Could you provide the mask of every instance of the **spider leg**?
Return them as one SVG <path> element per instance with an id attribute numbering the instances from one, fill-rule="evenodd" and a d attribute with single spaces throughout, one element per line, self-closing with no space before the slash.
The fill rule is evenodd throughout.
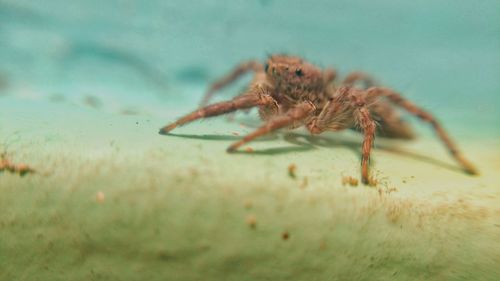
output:
<path id="1" fill-rule="evenodd" d="M 335 81 L 335 80 L 337 76 L 337 72 L 335 69 L 331 68 L 328 68 L 323 71 L 323 79 L 325 83 L 325 85 L 327 85 Z"/>
<path id="2" fill-rule="evenodd" d="M 375 135 L 376 125 L 372 118 L 368 109 L 364 105 L 356 112 L 356 116 L 358 125 L 362 128 L 364 135 L 362 146 L 362 158 L 361 162 L 362 176 L 362 181 L 365 185 L 369 183 L 369 164 L 371 149 L 373 146 Z"/>
<path id="3" fill-rule="evenodd" d="M 361 82 L 363 85 L 365 89 L 376 85 L 378 83 L 370 75 L 363 72 L 357 71 L 356 71 L 347 75 L 343 81 L 343 85 L 350 86 L 352 86 L 359 82 Z"/>
<path id="4" fill-rule="evenodd" d="M 369 172 L 370 156 L 375 137 L 376 124 L 371 115 L 366 103 L 364 96 L 360 95 L 353 95 L 352 88 L 346 87 L 342 87 L 337 91 L 338 96 L 327 103 L 324 108 L 320 113 L 317 118 L 313 119 L 307 126 L 308 130 L 313 134 L 318 134 L 328 130 L 332 130 L 336 131 L 345 129 L 357 125 L 362 129 L 364 136 L 362 146 L 361 169 L 361 176 L 363 184 L 369 184 Z"/>
<path id="5" fill-rule="evenodd" d="M 229 73 L 225 76 L 221 78 L 213 83 L 205 94 L 200 105 L 202 107 L 207 105 L 215 93 L 219 90 L 225 87 L 236 80 L 243 75 L 250 71 L 258 72 L 263 70 L 263 67 L 261 63 L 257 61 L 249 61 L 242 63 L 237 66 Z"/>
<path id="6" fill-rule="evenodd" d="M 461 153 L 456 145 L 451 139 L 444 129 L 439 123 L 432 115 L 401 96 L 401 95 L 389 89 L 385 88 L 372 88 L 368 90 L 368 96 L 374 97 L 381 96 L 386 97 L 390 101 L 396 105 L 401 107 L 413 115 L 426 122 L 432 125 L 434 129 L 438 136 L 447 148 L 452 156 L 457 160 L 466 172 L 473 175 L 478 174 L 477 170 Z"/>
<path id="7" fill-rule="evenodd" d="M 245 95 L 239 96 L 229 101 L 222 102 L 213 104 L 202 108 L 195 111 L 160 129 L 159 134 L 165 134 L 169 132 L 177 127 L 196 120 L 198 119 L 216 116 L 235 111 L 241 109 L 248 109 L 257 106 L 261 106 L 275 103 L 274 99 L 270 96 L 266 94 L 254 94 L 250 93 Z"/>
<path id="8" fill-rule="evenodd" d="M 241 140 L 235 143 L 228 147 L 227 152 L 233 152 L 246 143 L 251 141 L 256 138 L 269 133 L 278 129 L 290 126 L 296 122 L 304 119 L 309 116 L 311 112 L 315 111 L 315 107 L 312 103 L 304 102 L 289 110 L 284 114 L 272 119 L 262 126 L 253 132 L 247 135 Z"/>

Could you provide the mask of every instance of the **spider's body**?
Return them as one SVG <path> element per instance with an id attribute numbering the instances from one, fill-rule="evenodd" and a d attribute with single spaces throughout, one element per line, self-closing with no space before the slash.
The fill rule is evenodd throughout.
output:
<path id="1" fill-rule="evenodd" d="M 338 86 L 335 82 L 336 72 L 332 69 L 323 70 L 297 57 L 281 55 L 270 56 L 265 65 L 255 61 L 246 62 L 240 65 L 231 73 L 213 84 L 203 100 L 202 107 L 160 130 L 162 134 L 167 133 L 177 127 L 198 119 L 220 115 L 242 109 L 258 107 L 260 116 L 266 123 L 254 132 L 228 147 L 229 152 L 234 151 L 247 142 L 281 128 L 294 128 L 305 126 L 313 135 L 328 131 L 337 131 L 347 129 L 360 130 L 365 135 L 362 147 L 362 180 L 365 184 L 370 180 L 368 171 L 370 152 L 376 134 L 383 137 L 408 139 L 414 136 L 410 126 L 400 118 L 396 105 L 406 110 L 410 113 L 431 124 L 450 151 L 468 173 L 475 174 L 476 170 L 468 161 L 463 158 L 454 144 L 433 116 L 401 97 L 398 93 L 386 88 L 374 87 L 374 81 L 367 75 L 357 72 L 351 73 Z M 246 92 L 229 101 L 206 105 L 215 92 L 229 84 L 248 71 L 253 71 L 255 75 Z"/>

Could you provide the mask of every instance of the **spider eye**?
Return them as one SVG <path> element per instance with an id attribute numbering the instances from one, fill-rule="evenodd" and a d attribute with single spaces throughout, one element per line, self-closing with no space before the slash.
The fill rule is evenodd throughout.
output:
<path id="1" fill-rule="evenodd" d="M 265 65 L 265 72 L 267 72 L 269 68 L 269 64 L 267 62 Z"/>
<path id="2" fill-rule="evenodd" d="M 299 68 L 295 70 L 295 72 L 296 76 L 301 77 L 303 76 L 303 71 Z"/>

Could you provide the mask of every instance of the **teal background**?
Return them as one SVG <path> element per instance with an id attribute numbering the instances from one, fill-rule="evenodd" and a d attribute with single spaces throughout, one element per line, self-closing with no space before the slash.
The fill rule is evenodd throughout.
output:
<path id="1" fill-rule="evenodd" d="M 462 280 L 500 281 L 500 125 L 500 1 L 368 1 L 242 0 L 222 1 L 0 0 L 0 159 L 31 166 L 36 173 L 22 176 L 5 170 L 0 171 L 0 280 L 238 280 Z M 228 146 L 253 130 L 257 115 L 237 115 L 234 123 L 222 117 L 192 123 L 167 136 L 157 134 L 159 128 L 196 107 L 207 85 L 244 59 L 262 59 L 276 51 L 299 55 L 321 66 L 334 66 L 342 73 L 363 69 L 436 115 L 469 160 L 479 168 L 480 176 L 466 175 L 424 124 L 418 124 L 418 133 L 425 135 L 412 143 L 376 139 L 371 156 L 371 173 L 377 186 L 347 186 L 342 183 L 347 176 L 359 179 L 362 137 L 353 132 L 327 133 L 312 137 L 304 131 L 270 135 L 247 145 L 254 152 L 224 153 Z M 247 77 L 218 96 L 219 101 L 234 96 L 251 77 Z M 295 178 L 289 175 L 290 164 L 296 165 Z"/>
<path id="2" fill-rule="evenodd" d="M 131 109 L 172 119 L 196 105 L 207 85 L 242 60 L 254 58 L 264 60 L 267 54 L 282 52 L 300 55 L 321 66 L 334 66 L 342 73 L 358 69 L 370 72 L 385 84 L 402 92 L 408 97 L 433 112 L 451 128 L 457 137 L 496 138 L 500 132 L 496 123 L 500 118 L 498 108 L 500 97 L 500 1 L 398 1 L 390 0 L 368 1 L 285 1 L 271 0 L 249 1 L 238 0 L 214 1 L 73 1 L 53 0 L 49 1 L 1 0 L 0 5 L 0 71 L 4 87 L 0 93 L 28 100 L 62 97 L 80 106 L 85 96 L 91 95 L 100 99 L 104 110 L 114 112 Z M 227 98 L 239 90 L 236 86 L 225 92 Z"/>

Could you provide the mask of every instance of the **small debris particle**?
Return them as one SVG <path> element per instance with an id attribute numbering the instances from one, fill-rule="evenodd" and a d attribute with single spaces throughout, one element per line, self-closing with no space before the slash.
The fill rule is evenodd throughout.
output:
<path id="1" fill-rule="evenodd" d="M 134 123 L 137 125 L 140 123 L 137 121 Z"/>
<path id="2" fill-rule="evenodd" d="M 255 229 L 257 224 L 257 221 L 255 215 L 251 214 L 247 216 L 245 222 L 246 220 L 246 223 L 250 228 Z"/>
<path id="3" fill-rule="evenodd" d="M 252 200 L 248 199 L 246 199 L 244 203 L 245 210 L 246 209 L 251 209 L 253 207 L 253 203 Z"/>
<path id="4" fill-rule="evenodd" d="M 253 153 L 254 152 L 253 148 L 249 147 L 246 147 L 245 150 L 247 153 Z"/>
<path id="5" fill-rule="evenodd" d="M 100 191 L 96 193 L 96 201 L 101 204 L 104 203 L 105 199 L 105 194 L 101 191 Z"/>
<path id="6" fill-rule="evenodd" d="M 319 249 L 323 251 L 324 250 L 326 250 L 327 245 L 325 240 L 321 240 L 320 243 Z"/>
<path id="7" fill-rule="evenodd" d="M 198 247 L 198 249 L 201 251 L 205 251 L 210 250 L 211 246 L 208 244 L 206 243 L 208 242 L 205 242 L 201 244 Z"/>
<path id="8" fill-rule="evenodd" d="M 301 189 L 305 189 L 308 185 L 308 177 L 304 177 L 302 182 L 300 186 Z"/>
<path id="9" fill-rule="evenodd" d="M 391 192 L 396 192 L 399 190 L 395 187 L 389 187 L 388 189 L 387 187 L 385 192 L 388 194 L 393 193 Z"/>
<path id="10" fill-rule="evenodd" d="M 240 134 L 237 132 L 232 132 L 231 134 L 235 136 L 239 136 Z"/>
<path id="11" fill-rule="evenodd" d="M 372 187 L 374 187 L 378 185 L 379 184 L 379 180 L 372 177 L 371 176 L 368 180 L 368 185 Z"/>
<path id="12" fill-rule="evenodd" d="M 288 166 L 288 174 L 291 178 L 295 179 L 296 177 L 297 166 L 293 163 Z"/>
<path id="13" fill-rule="evenodd" d="M 17 172 L 22 176 L 26 175 L 25 174 L 34 172 L 34 170 L 27 165 L 25 164 L 19 164 L 17 167 Z"/>
<path id="14" fill-rule="evenodd" d="M 161 260 L 168 260 L 172 258 L 172 254 L 171 254 L 165 250 L 160 250 L 159 252 L 158 250 L 157 257 Z"/>
<path id="15" fill-rule="evenodd" d="M 3 159 L 3 155 L 1 159 L 0 157 L 0 172 L 4 171 L 4 170 L 12 173 L 16 173 L 20 175 L 21 176 L 23 176 L 29 173 L 35 173 L 35 170 L 25 164 L 18 164 L 16 165 L 12 163 L 8 160 L 4 158 Z"/>
<path id="16" fill-rule="evenodd" d="M 290 235 L 288 231 L 284 231 L 282 234 L 282 239 L 286 241 L 287 240 L 288 240 Z"/>
<path id="17" fill-rule="evenodd" d="M 194 178 L 199 176 L 200 173 L 199 172 L 196 168 L 192 167 L 190 167 L 189 169 L 188 167 L 188 172 L 190 176 Z"/>
<path id="18" fill-rule="evenodd" d="M 353 186 L 358 186 L 359 180 L 355 178 L 350 176 L 344 176 L 342 179 L 342 184 L 343 186 L 348 185 L 355 187 Z"/>

